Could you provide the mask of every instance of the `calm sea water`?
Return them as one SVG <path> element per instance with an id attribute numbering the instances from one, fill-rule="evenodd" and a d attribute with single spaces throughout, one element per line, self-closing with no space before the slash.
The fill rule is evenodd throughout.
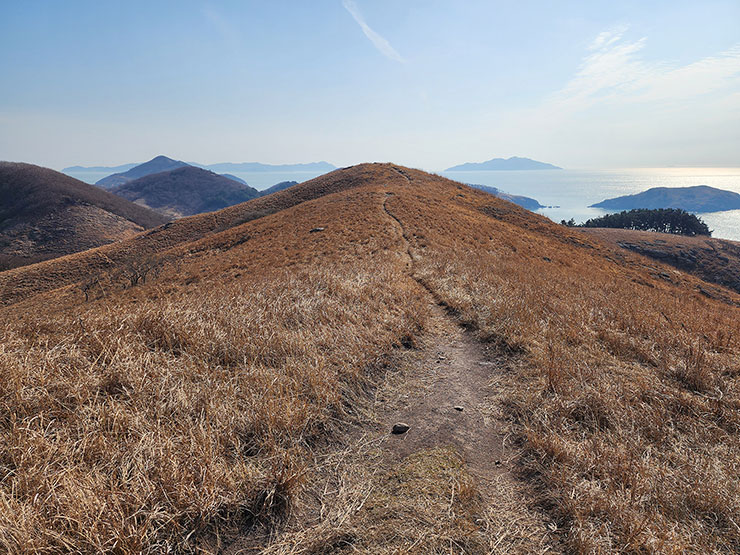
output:
<path id="1" fill-rule="evenodd" d="M 740 193 L 740 168 L 649 168 L 651 169 L 589 170 L 494 171 L 443 172 L 444 176 L 462 182 L 494 186 L 506 192 L 531 197 L 548 207 L 537 211 L 556 221 L 575 219 L 578 224 L 590 218 L 603 216 L 606 211 L 587 207 L 608 198 L 637 193 L 653 187 L 683 187 L 697 185 L 707 185 Z M 740 241 L 740 209 L 720 212 L 698 214 L 714 232 L 713 237 Z"/>
<path id="2" fill-rule="evenodd" d="M 604 215 L 605 211 L 587 207 L 608 198 L 640 192 L 652 187 L 682 187 L 696 185 L 706 185 L 740 193 L 740 168 L 650 168 L 652 169 L 588 170 L 496 171 L 443 172 L 444 176 L 465 183 L 473 183 L 497 187 L 505 192 L 531 197 L 548 207 L 537 211 L 557 222 L 573 218 L 580 223 L 587 219 Z M 714 237 L 740 241 L 740 210 L 698 214 L 713 231 Z M 321 174 L 310 172 L 242 172 L 233 174 L 243 179 L 252 187 L 262 190 L 282 181 L 293 181 L 302 182 Z M 89 183 L 94 183 L 109 174 L 81 173 L 70 175 Z"/>

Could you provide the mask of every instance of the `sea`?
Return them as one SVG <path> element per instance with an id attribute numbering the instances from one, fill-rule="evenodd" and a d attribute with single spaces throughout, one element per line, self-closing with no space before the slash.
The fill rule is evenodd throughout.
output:
<path id="1" fill-rule="evenodd" d="M 740 193 L 740 168 L 670 168 L 653 168 L 593 170 L 465 171 L 439 173 L 444 176 L 463 183 L 493 186 L 507 193 L 532 197 L 544 206 L 538 212 L 557 222 L 573 218 L 577 223 L 606 214 L 604 210 L 588 207 L 608 198 L 637 193 L 653 187 L 683 187 L 697 185 L 705 185 Z M 713 230 L 712 237 L 740 241 L 740 209 L 718 212 L 697 214 Z M 232 172 L 256 189 L 263 190 L 282 181 L 304 182 L 321 174 L 310 172 Z M 107 173 L 80 172 L 69 175 L 92 184 L 105 177 Z"/>
<path id="2" fill-rule="evenodd" d="M 552 170 L 443 172 L 442 175 L 454 180 L 468 183 L 494 186 L 508 193 L 531 197 L 546 207 L 537 211 L 557 222 L 572 218 L 579 224 L 588 219 L 605 215 L 607 211 L 588 207 L 608 198 L 638 193 L 653 187 L 680 187 L 704 185 L 740 193 L 740 168 L 641 168 L 637 169 L 593 170 Z M 696 213 L 713 230 L 712 237 L 740 241 L 740 210 L 729 210 L 720 212 Z"/>

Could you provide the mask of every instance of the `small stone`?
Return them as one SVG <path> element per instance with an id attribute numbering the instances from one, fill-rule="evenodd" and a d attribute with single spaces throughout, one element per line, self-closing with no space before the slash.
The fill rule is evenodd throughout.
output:
<path id="1" fill-rule="evenodd" d="M 397 422 L 399 423 L 394 424 L 392 430 L 392 434 L 398 435 L 406 433 L 410 428 L 411 427 L 407 424 L 402 422 Z"/>
<path id="2" fill-rule="evenodd" d="M 460 406 L 454 406 L 453 409 L 459 412 L 462 412 L 464 409 L 464 407 Z"/>
<path id="3" fill-rule="evenodd" d="M 326 229 L 323 227 L 317 227 L 310 230 L 309 233 L 313 233 L 320 232 L 324 231 Z"/>

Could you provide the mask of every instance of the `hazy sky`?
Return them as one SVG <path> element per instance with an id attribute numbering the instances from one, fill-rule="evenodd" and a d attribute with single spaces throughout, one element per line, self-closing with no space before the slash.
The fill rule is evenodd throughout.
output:
<path id="1" fill-rule="evenodd" d="M 381 159 L 436 171 L 457 163 L 520 155 L 572 168 L 683 165 L 740 166 L 740 1 L 668 1 L 498 2 L 487 0 L 294 0 L 228 1 L 0 0 L 0 159 L 26 161 L 58 168 L 74 164 L 115 164 L 147 160 L 157 154 L 204 163 L 250 161 L 289 163 L 326 160 L 339 166 Z"/>

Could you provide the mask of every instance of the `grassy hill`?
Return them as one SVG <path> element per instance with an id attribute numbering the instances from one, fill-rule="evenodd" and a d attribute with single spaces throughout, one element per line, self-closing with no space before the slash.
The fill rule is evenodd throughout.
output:
<path id="1" fill-rule="evenodd" d="M 584 228 L 585 232 L 608 243 L 643 255 L 697 276 L 705 281 L 721 285 L 740 293 L 740 243 L 716 238 L 675 236 L 669 234 L 628 230 L 596 228 L 589 229 Z"/>
<path id="2" fill-rule="evenodd" d="M 169 217 L 173 218 L 213 211 L 244 202 L 260 195 L 258 191 L 231 178 L 216 174 L 210 171 L 190 166 L 187 166 L 142 177 L 110 189 L 112 193 L 149 208 Z"/>
<path id="3" fill-rule="evenodd" d="M 0 257 L 0 269 L 15 267 L 88 249 L 134 235 L 139 232 L 164 223 L 166 218 L 114 195 L 55 171 L 28 164 L 0 162 Z"/>
<path id="4" fill-rule="evenodd" d="M 366 164 L 344 169 L 222 211 L 185 218 L 122 242 L 0 274 L 0 321 L 5 339 L 0 354 L 0 398 L 6 417 L 0 420 L 0 524 L 3 546 L 18 552 L 67 551 L 124 552 L 258 550 L 275 553 L 420 552 L 735 552 L 740 544 L 739 520 L 740 330 L 737 293 L 550 221 L 491 195 L 437 176 L 390 164 Z M 489 359 L 474 364 L 488 398 L 486 418 L 500 428 L 492 441 L 506 443 L 504 474 L 476 475 L 482 461 L 460 457 L 455 445 L 430 448 L 394 458 L 387 427 L 373 425 L 386 403 L 408 404 L 427 390 L 410 384 L 457 351 L 442 356 L 430 338 L 458 325 Z M 135 261 L 146 261 L 154 270 L 135 283 L 129 277 Z M 80 285 L 92 275 L 96 280 L 85 298 Z M 414 363 L 430 353 L 432 362 Z"/>

